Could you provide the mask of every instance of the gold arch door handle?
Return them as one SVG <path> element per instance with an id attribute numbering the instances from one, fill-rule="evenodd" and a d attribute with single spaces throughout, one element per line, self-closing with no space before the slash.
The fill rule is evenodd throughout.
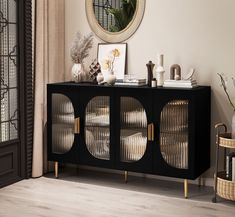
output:
<path id="1" fill-rule="evenodd" d="M 147 138 L 148 136 L 148 141 L 154 141 L 154 124 L 152 123 L 150 124 L 148 124 L 148 133 Z"/>
<path id="2" fill-rule="evenodd" d="M 148 141 L 151 141 L 152 137 L 151 133 L 152 134 L 151 128 L 151 124 L 148 124 L 147 135 Z"/>
<path id="3" fill-rule="evenodd" d="M 152 122 L 151 127 L 151 141 L 154 141 L 154 124 Z"/>
<path id="4" fill-rule="evenodd" d="M 74 126 L 74 133 L 76 134 L 80 134 L 80 117 L 76 118 L 75 117 Z"/>

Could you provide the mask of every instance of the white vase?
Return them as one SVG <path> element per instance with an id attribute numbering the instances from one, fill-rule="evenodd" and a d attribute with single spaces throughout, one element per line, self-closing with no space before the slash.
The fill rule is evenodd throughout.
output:
<path id="1" fill-rule="evenodd" d="M 232 139 L 235 139 L 235 110 L 234 110 L 232 118 L 232 125 L 231 123 L 232 131 Z"/>
<path id="2" fill-rule="evenodd" d="M 157 63 L 156 72 L 157 86 L 163 86 L 164 82 L 164 75 L 165 71 L 163 65 L 163 55 L 161 54 L 162 55 L 158 55 L 157 58 Z"/>
<path id="3" fill-rule="evenodd" d="M 72 75 L 73 81 L 78 82 L 80 82 L 84 80 L 85 78 L 84 71 L 83 67 L 81 63 L 74 63 L 74 64 L 71 71 Z"/>
<path id="4" fill-rule="evenodd" d="M 164 75 L 165 71 L 164 71 L 163 67 L 158 67 L 158 70 L 157 68 L 156 72 L 157 86 L 163 86 L 164 82 Z"/>
<path id="5" fill-rule="evenodd" d="M 108 72 L 104 77 L 104 81 L 109 84 L 112 85 L 114 85 L 116 81 L 116 77 L 112 71 Z"/>

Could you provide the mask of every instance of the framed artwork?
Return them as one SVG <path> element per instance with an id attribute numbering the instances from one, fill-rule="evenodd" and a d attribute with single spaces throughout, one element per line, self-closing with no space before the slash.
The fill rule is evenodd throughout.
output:
<path id="1" fill-rule="evenodd" d="M 104 76 L 104 77 L 108 74 L 113 73 L 116 77 L 118 79 L 124 79 L 124 74 L 126 74 L 126 64 L 127 48 L 127 44 L 125 43 L 116 43 L 112 44 L 100 43 L 98 45 L 98 62 L 100 63 L 101 67 L 101 71 Z"/>

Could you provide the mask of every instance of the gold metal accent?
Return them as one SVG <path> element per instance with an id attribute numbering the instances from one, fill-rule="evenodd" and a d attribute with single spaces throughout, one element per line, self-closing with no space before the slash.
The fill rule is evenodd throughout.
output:
<path id="1" fill-rule="evenodd" d="M 152 123 L 150 124 L 148 124 L 148 141 L 154 141 L 154 124 Z"/>
<path id="2" fill-rule="evenodd" d="M 80 117 L 78 117 L 77 120 L 77 131 L 79 135 L 80 133 Z"/>
<path id="3" fill-rule="evenodd" d="M 125 171 L 125 183 L 129 182 L 128 181 L 128 171 Z"/>
<path id="4" fill-rule="evenodd" d="M 55 177 L 58 178 L 58 162 L 55 162 L 54 167 L 55 165 Z"/>
<path id="5" fill-rule="evenodd" d="M 184 181 L 184 196 L 187 200 L 188 196 L 188 181 L 186 178 Z"/>
<path id="6" fill-rule="evenodd" d="M 154 124 L 152 122 L 151 127 L 151 138 L 152 140 L 150 141 L 154 141 Z"/>
<path id="7" fill-rule="evenodd" d="M 74 134 L 78 133 L 77 132 L 77 119 L 74 119 Z"/>
<path id="8" fill-rule="evenodd" d="M 148 141 L 151 141 L 151 124 L 148 124 L 147 132 L 148 131 L 147 133 Z"/>
<path id="9" fill-rule="evenodd" d="M 76 134 L 80 134 L 80 117 L 79 117 L 75 119 L 74 124 L 74 133 Z"/>

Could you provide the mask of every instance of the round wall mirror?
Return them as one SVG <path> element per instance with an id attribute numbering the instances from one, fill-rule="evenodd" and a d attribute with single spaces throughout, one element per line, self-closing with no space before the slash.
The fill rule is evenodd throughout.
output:
<path id="1" fill-rule="evenodd" d="M 113 43 L 117 42 L 121 42 L 127 39 L 136 31 L 142 20 L 144 14 L 145 6 L 145 0 L 86 0 L 86 12 L 88 21 L 90 26 L 92 30 L 98 37 L 104 41 Z"/>

